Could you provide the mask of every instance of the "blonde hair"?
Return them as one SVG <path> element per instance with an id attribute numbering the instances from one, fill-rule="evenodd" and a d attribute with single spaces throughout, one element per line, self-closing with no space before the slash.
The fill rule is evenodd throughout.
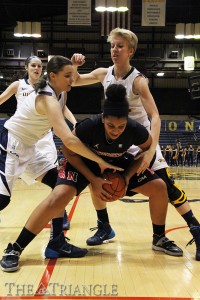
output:
<path id="1" fill-rule="evenodd" d="M 138 37 L 132 31 L 122 28 L 116 27 L 118 28 L 113 29 L 109 34 L 107 39 L 107 43 L 108 42 L 112 43 L 110 42 L 116 37 L 121 37 L 125 39 L 128 43 L 129 48 L 134 48 L 134 52 L 136 51 L 138 42 Z"/>

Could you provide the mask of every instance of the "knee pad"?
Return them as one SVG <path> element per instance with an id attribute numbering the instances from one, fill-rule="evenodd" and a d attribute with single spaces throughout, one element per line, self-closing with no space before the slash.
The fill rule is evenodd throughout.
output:
<path id="1" fill-rule="evenodd" d="M 42 183 L 43 183 L 47 185 L 53 189 L 55 187 L 57 180 L 58 172 L 57 168 L 52 168 L 54 169 L 49 170 L 44 177 L 43 176 Z"/>
<path id="2" fill-rule="evenodd" d="M 168 191 L 169 199 L 172 205 L 176 208 L 180 206 L 186 202 L 187 200 L 187 198 L 184 191 L 178 186 L 174 183 L 173 182 L 173 187 L 170 187 Z"/>
<path id="3" fill-rule="evenodd" d="M 8 196 L 0 194 L 0 211 L 4 209 L 6 207 L 7 207 L 10 202 L 10 196 Z"/>
<path id="4" fill-rule="evenodd" d="M 155 172 L 159 177 L 163 179 L 167 186 L 168 195 L 170 203 L 177 208 L 178 207 L 185 203 L 187 200 L 187 198 L 184 191 L 176 184 L 174 180 L 171 176 L 168 170 L 164 168 L 156 171 Z"/>

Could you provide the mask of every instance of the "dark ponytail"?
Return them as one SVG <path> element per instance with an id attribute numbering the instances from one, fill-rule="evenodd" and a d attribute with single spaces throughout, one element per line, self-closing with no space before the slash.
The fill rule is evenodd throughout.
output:
<path id="1" fill-rule="evenodd" d="M 129 104 L 126 97 L 126 90 L 124 86 L 120 84 L 112 84 L 107 88 L 106 93 L 106 98 L 104 102 L 103 109 L 103 115 L 104 117 L 110 115 L 119 117 L 128 117 L 129 111 Z"/>
<path id="2" fill-rule="evenodd" d="M 42 88 L 46 87 L 47 83 L 47 77 L 48 76 L 44 75 L 39 79 L 39 81 L 33 85 L 36 92 L 40 89 L 44 89 Z"/>

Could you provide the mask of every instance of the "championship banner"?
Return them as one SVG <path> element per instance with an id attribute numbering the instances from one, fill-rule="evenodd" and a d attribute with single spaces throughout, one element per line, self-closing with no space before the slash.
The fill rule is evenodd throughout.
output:
<path id="1" fill-rule="evenodd" d="M 86 26 L 91 26 L 91 1 L 89 0 L 68 0 L 68 15 L 67 24 L 75 26 L 75 25 Z"/>
<path id="2" fill-rule="evenodd" d="M 165 26 L 166 7 L 166 0 L 142 0 L 142 26 Z"/>

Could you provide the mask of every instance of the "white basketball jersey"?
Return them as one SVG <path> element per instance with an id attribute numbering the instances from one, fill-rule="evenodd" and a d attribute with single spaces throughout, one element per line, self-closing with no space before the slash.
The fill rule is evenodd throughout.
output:
<path id="1" fill-rule="evenodd" d="M 67 93 L 63 92 L 57 97 L 53 89 L 52 89 L 48 83 L 44 89 L 40 90 L 36 93 L 35 91 L 31 92 L 29 96 L 24 99 L 23 103 L 17 107 L 15 114 L 7 121 L 6 121 L 4 125 L 10 132 L 12 134 L 25 144 L 30 145 L 36 144 L 36 142 L 44 136 L 52 127 L 46 115 L 41 115 L 36 111 L 35 106 L 35 101 L 38 94 L 44 94 L 52 96 L 56 98 L 59 102 L 62 110 L 66 103 L 66 94 Z"/>
<path id="2" fill-rule="evenodd" d="M 108 67 L 108 71 L 105 77 L 103 82 L 104 92 L 105 93 L 109 85 L 114 84 L 122 84 L 126 89 L 127 94 L 127 98 L 129 102 L 129 105 L 131 110 L 128 116 L 137 121 L 144 126 L 149 130 L 150 130 L 150 122 L 149 122 L 147 114 L 144 108 L 139 95 L 134 94 L 132 90 L 134 80 L 139 76 L 143 76 L 144 77 L 137 69 L 132 67 L 132 68 L 124 78 L 120 80 L 116 80 L 114 74 L 114 66 Z"/>
<path id="3" fill-rule="evenodd" d="M 34 88 L 29 84 L 27 79 L 19 79 L 19 84 L 17 92 L 15 95 L 17 102 L 17 107 L 23 103 L 24 99 L 26 99 L 27 95 L 28 97 L 29 95 L 33 90 L 34 92 Z"/>

